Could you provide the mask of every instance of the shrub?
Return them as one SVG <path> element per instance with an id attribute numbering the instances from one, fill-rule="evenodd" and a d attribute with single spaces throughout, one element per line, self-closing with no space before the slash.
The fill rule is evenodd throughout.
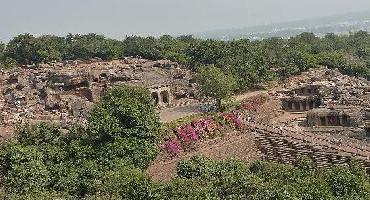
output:
<path id="1" fill-rule="evenodd" d="M 63 141 L 62 135 L 58 127 L 54 125 L 43 123 L 31 126 L 27 125 L 23 127 L 17 131 L 16 137 L 20 144 L 25 145 L 38 145 L 36 146 L 43 145 L 62 145 Z"/>
<path id="2" fill-rule="evenodd" d="M 242 126 L 242 122 L 239 118 L 235 113 L 222 113 L 221 116 L 227 123 L 228 124 L 231 126 L 237 128 L 235 129 L 240 129 Z"/>
<path id="3" fill-rule="evenodd" d="M 38 191 L 41 191 L 50 184 L 51 175 L 47 169 L 47 167 L 44 163 L 44 156 L 41 151 L 39 151 L 37 147 L 29 146 L 23 146 L 14 144 L 10 144 L 6 146 L 6 150 L 2 149 L 3 151 L 0 158 L 1 160 L 2 175 L 4 176 L 5 187 L 7 192 L 12 193 L 22 194 L 26 194 Z"/>
<path id="4" fill-rule="evenodd" d="M 107 141 L 111 141 L 118 137 L 130 137 L 155 141 L 159 131 L 160 126 L 159 119 L 155 111 L 153 103 L 148 90 L 139 87 L 120 86 L 109 89 L 103 93 L 100 101 L 92 110 L 88 118 L 88 129 L 93 140 L 104 142 Z"/>
<path id="5" fill-rule="evenodd" d="M 120 168 L 111 171 L 107 171 L 97 185 L 97 193 L 95 194 L 103 195 L 109 199 L 148 199 L 152 198 L 152 183 L 149 177 L 146 176 L 142 171 L 131 166 L 118 167 Z"/>
<path id="6" fill-rule="evenodd" d="M 165 141 L 164 145 L 164 149 L 170 154 L 173 156 L 175 156 L 179 154 L 182 149 L 180 141 L 176 138 L 172 138 Z"/>

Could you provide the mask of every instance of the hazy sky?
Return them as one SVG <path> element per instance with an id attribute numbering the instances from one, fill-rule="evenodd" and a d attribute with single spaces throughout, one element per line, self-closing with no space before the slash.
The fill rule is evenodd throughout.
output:
<path id="1" fill-rule="evenodd" d="M 149 34 L 154 35 L 167 34 L 190 33 L 229 28 L 241 28 L 256 25 L 319 17 L 356 11 L 370 10 L 370 0 L 0 0 L 0 40 L 5 41 L 20 33 L 29 32 L 37 35 L 44 34 L 54 34 L 63 35 L 67 33 L 81 33 L 92 32 L 101 33 L 114 38 L 122 39 L 128 34 Z"/>

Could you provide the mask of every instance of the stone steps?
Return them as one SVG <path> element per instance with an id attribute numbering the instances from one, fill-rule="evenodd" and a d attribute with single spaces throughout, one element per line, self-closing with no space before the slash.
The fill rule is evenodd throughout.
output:
<path id="1" fill-rule="evenodd" d="M 370 163 L 363 154 L 369 151 L 359 149 L 356 147 L 349 146 L 352 150 L 347 152 L 347 151 L 336 150 L 337 147 L 330 144 L 328 139 L 318 136 L 306 133 L 298 133 L 291 131 L 280 130 L 271 126 L 264 126 L 259 124 L 253 127 L 253 133 L 255 136 L 256 142 L 261 154 L 262 159 L 274 162 L 280 162 L 288 164 L 293 164 L 300 158 L 305 156 L 313 159 L 318 167 L 325 168 L 335 165 L 342 165 L 348 163 L 352 157 L 357 157 L 362 159 L 366 168 L 370 170 Z M 290 136 L 295 135 L 294 138 Z"/>

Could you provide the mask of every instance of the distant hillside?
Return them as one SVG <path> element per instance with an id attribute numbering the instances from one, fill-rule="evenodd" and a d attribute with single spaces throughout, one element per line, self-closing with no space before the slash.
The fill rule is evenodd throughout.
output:
<path id="1" fill-rule="evenodd" d="M 305 20 L 294 21 L 282 23 L 249 27 L 238 29 L 232 29 L 218 30 L 201 33 L 194 34 L 195 37 L 209 39 L 215 39 L 228 40 L 244 38 L 253 39 L 260 39 L 272 37 L 279 37 L 286 38 L 297 35 L 303 32 L 312 32 L 320 36 L 322 36 L 330 32 L 339 34 L 343 33 L 347 33 L 360 30 L 370 31 L 370 11 L 366 12 L 348 13 L 349 14 L 331 16 Z"/>

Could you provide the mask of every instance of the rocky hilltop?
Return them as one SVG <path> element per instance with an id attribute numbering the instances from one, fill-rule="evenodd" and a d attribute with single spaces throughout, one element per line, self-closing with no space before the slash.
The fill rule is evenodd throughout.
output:
<path id="1" fill-rule="evenodd" d="M 25 123 L 33 123 L 45 121 L 51 121 L 60 125 L 64 128 L 68 128 L 72 124 L 76 122 L 84 122 L 87 112 L 94 102 L 98 101 L 100 95 L 105 88 L 122 84 L 144 86 L 153 92 L 165 87 L 168 94 L 165 104 L 158 104 L 161 106 L 171 106 L 181 99 L 191 97 L 194 89 L 191 83 L 191 72 L 183 68 L 176 63 L 166 60 L 150 61 L 150 60 L 135 58 L 125 58 L 127 59 L 108 61 L 95 60 L 83 61 L 66 61 L 62 63 L 56 63 L 42 64 L 35 66 L 18 67 L 13 69 L 0 71 L 0 134 L 3 136 L 13 132 L 16 126 Z"/>

